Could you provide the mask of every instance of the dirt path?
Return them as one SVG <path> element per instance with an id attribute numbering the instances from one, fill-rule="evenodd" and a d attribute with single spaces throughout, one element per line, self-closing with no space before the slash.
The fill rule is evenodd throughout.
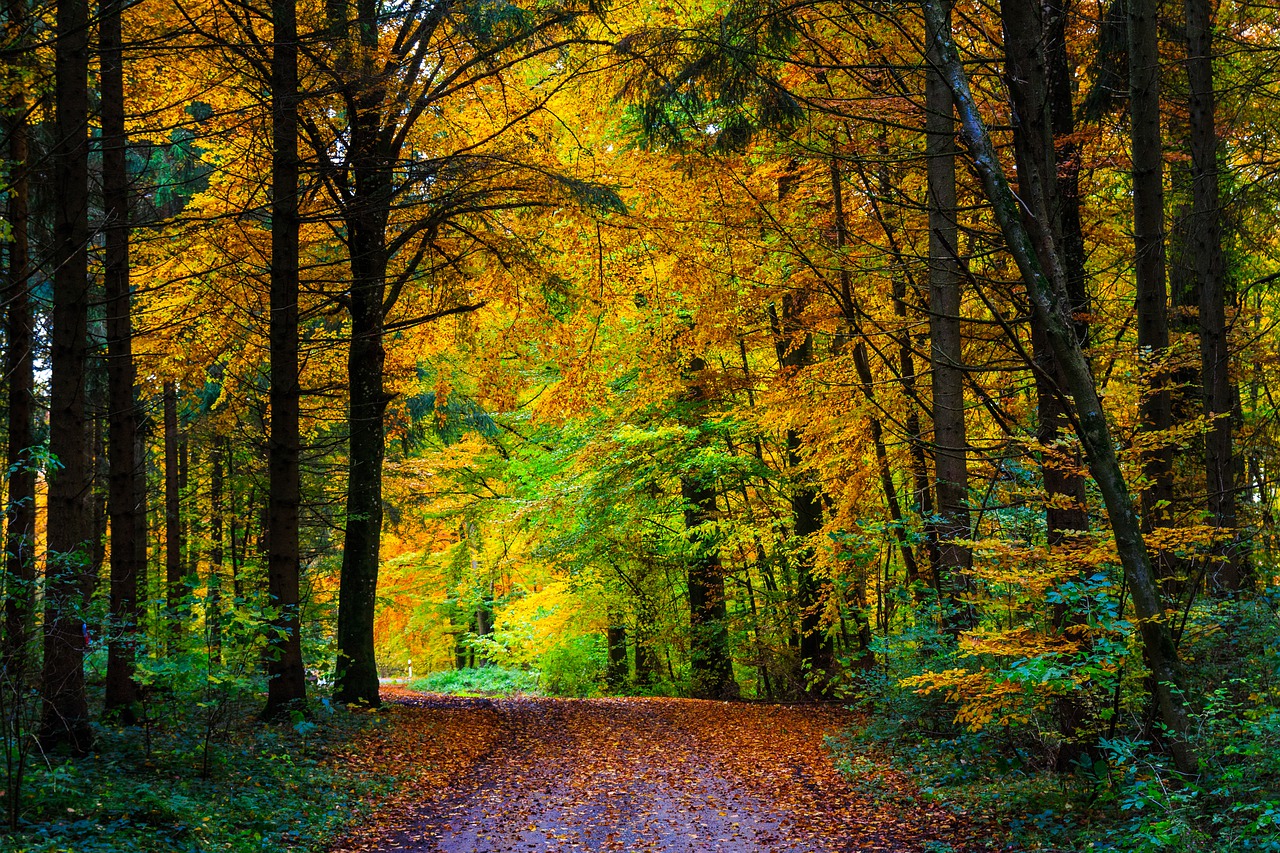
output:
<path id="1" fill-rule="evenodd" d="M 822 738 L 850 721 L 841 711 L 821 708 L 716 703 L 669 699 L 554 700 L 538 698 L 462 699 L 398 692 L 391 744 L 409 742 L 399 748 L 404 760 L 418 763 L 417 777 L 357 835 L 335 846 L 335 851 L 482 853 L 549 851 L 715 851 L 719 853 L 767 853 L 777 851 L 979 851 L 966 820 L 945 809 L 913 804 L 907 794 L 872 801 L 858 793 L 836 770 Z M 888 775 L 877 783 L 892 794 L 897 781 Z"/>

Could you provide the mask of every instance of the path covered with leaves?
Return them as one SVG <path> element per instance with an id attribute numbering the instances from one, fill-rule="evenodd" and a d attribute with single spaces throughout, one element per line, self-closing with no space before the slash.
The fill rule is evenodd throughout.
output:
<path id="1" fill-rule="evenodd" d="M 839 774 L 823 739 L 851 721 L 838 709 L 656 699 L 569 700 L 538 698 L 472 699 L 394 692 L 390 723 L 361 745 L 358 759 L 407 768 L 408 780 L 365 826 L 335 846 L 334 851 L 416 851 L 444 853 L 490 853 L 540 851 L 720 851 L 738 853 L 777 851 L 965 851 L 985 849 L 968 819 L 943 807 L 918 801 L 891 773 L 874 779 L 875 801 Z"/>

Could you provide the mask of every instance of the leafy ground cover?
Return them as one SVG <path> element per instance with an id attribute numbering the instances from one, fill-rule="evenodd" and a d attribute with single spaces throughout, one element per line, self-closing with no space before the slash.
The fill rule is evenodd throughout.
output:
<path id="1" fill-rule="evenodd" d="M 955 803 L 988 816 L 1010 829 L 1009 849 L 1125 853 L 1271 853 L 1280 850 L 1280 599 L 1273 595 L 1256 601 L 1217 603 L 1213 612 L 1191 611 L 1181 643 L 1191 692 L 1205 699 L 1195 704 L 1191 744 L 1198 758 L 1199 774 L 1193 779 L 1176 774 L 1158 742 L 1164 733 L 1151 723 L 1147 703 L 1130 698 L 1146 674 L 1139 668 L 1114 687 L 1114 705 L 1100 714 L 1101 726 L 1091 733 L 1094 746 L 1064 770 L 1051 768 L 1060 742 L 1052 715 L 1034 710 L 1037 683 L 1025 686 L 1029 701 L 1016 708 L 1001 723 L 976 727 L 956 723 L 957 702 L 906 687 L 903 678 L 922 668 L 942 666 L 937 655 L 918 651 L 928 645 L 883 649 L 897 678 L 880 671 L 865 678 L 856 696 L 867 712 L 864 724 L 850 729 L 838 742 L 837 751 L 849 776 L 875 800 L 899 800 L 900 791 L 877 791 L 865 769 L 888 765 L 914 781 L 911 795 L 925 802 Z M 1000 674 L 1003 685 L 1017 685 L 1019 660 Z"/>
<path id="2" fill-rule="evenodd" d="M 409 687 L 414 691 L 464 696 L 487 696 L 508 695 L 516 693 L 541 694 L 540 672 L 536 671 L 496 666 L 483 667 L 435 672 L 412 682 Z"/>
<path id="3" fill-rule="evenodd" d="M 372 724 L 371 719 L 334 712 L 316 714 L 316 722 L 264 726 L 244 713 L 213 750 L 206 768 L 204 742 L 199 730 L 187 729 L 147 731 L 137 727 L 98 726 L 95 751 L 85 758 L 34 757 L 20 794 L 23 807 L 20 831 L 0 837 L 0 851 L 7 853 L 118 853 L 122 851 L 181 853 L 200 851 L 321 851 L 335 830 L 359 816 L 375 798 L 389 790 L 395 778 L 388 770 L 352 755 L 351 746 Z"/>

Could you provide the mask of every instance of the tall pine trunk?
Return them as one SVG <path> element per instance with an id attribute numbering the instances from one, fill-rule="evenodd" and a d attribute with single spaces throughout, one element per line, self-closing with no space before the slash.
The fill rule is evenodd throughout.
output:
<path id="1" fill-rule="evenodd" d="M 716 490 L 705 471 L 688 471 L 681 476 L 681 494 L 685 504 L 684 519 L 690 542 L 691 554 L 688 563 L 688 586 L 691 630 L 690 643 L 690 670 L 691 692 L 695 698 L 718 699 L 734 699 L 739 697 L 739 686 L 734 679 L 730 654 L 724 576 L 716 533 L 707 531 L 705 526 L 716 518 Z M 708 398 L 705 382 L 706 362 L 700 357 L 693 357 L 689 369 L 691 376 L 688 398 L 699 411 Z"/>
<path id="2" fill-rule="evenodd" d="M 1027 229 L 1048 228 L 1054 245 L 1061 248 L 1068 277 L 1067 291 L 1077 345 L 1085 345 L 1084 304 L 1083 250 L 1074 172 L 1058 167 L 1063 138 L 1073 131 L 1065 40 L 1065 10 L 1058 4 L 1041 0 L 1002 0 L 1001 9 L 1005 36 L 1006 78 L 1013 110 L 1014 144 L 1020 193 L 1029 196 L 1043 186 L 1050 203 L 1047 222 L 1027 222 Z M 1046 531 L 1049 548 L 1060 551 L 1089 526 L 1083 477 L 1078 472 L 1080 461 L 1070 438 L 1065 378 L 1042 323 L 1033 315 L 1031 322 L 1042 478 L 1046 495 Z M 1062 743 L 1057 755 L 1058 770 L 1072 770 L 1085 751 L 1077 735 L 1088 710 L 1073 691 L 1055 702 Z M 1083 618 L 1063 603 L 1055 606 L 1055 626 L 1060 630 Z"/>
<path id="3" fill-rule="evenodd" d="M 34 455 L 36 404 L 34 396 L 34 319 L 30 288 L 31 268 L 29 256 L 29 139 L 27 118 L 28 100 L 20 85 L 9 98 L 7 130 L 9 171 L 6 214 L 10 230 L 5 287 L 5 374 L 8 384 L 8 429 L 7 466 L 9 470 L 5 535 L 4 635 L 0 655 L 5 689 L 20 689 L 25 679 L 29 654 L 28 644 L 35 604 L 36 460 Z M 26 30 L 30 24 L 25 0 L 9 0 L 9 24 L 26 43 Z"/>
<path id="4" fill-rule="evenodd" d="M 88 61 L 89 9 L 87 0 L 62 0 L 56 7 L 53 164 L 56 205 L 53 252 L 53 322 L 50 345 L 50 451 L 59 465 L 49 472 L 47 557 L 44 611 L 43 711 L 39 737 L 44 748 L 64 744 L 74 752 L 85 752 L 91 745 L 84 677 L 85 631 L 80 604 L 90 559 L 91 511 L 91 478 L 86 397 L 88 357 L 87 321 L 89 296 L 88 257 Z"/>
<path id="5" fill-rule="evenodd" d="M 299 534 L 300 483 L 299 272 L 298 42 L 295 0 L 272 0 L 274 40 L 271 63 L 272 163 L 272 252 L 270 276 L 270 420 L 268 450 L 268 598 L 275 612 L 269 644 L 267 718 L 274 717 L 305 700 L 306 688 L 300 638 L 300 557 Z"/>
<path id="6" fill-rule="evenodd" d="M 946 630 L 955 635 L 975 624 L 972 606 L 961 601 L 969 586 L 970 550 L 958 540 L 969 539 L 967 443 L 963 387 L 959 237 L 957 216 L 955 122 L 952 95 L 937 68 L 938 60 L 930 33 L 929 71 L 926 78 L 926 144 L 929 233 L 929 324 L 931 344 L 932 404 L 937 510 L 938 570 Z M 944 23 L 949 26 L 950 6 L 946 6 Z"/>
<path id="7" fill-rule="evenodd" d="M 163 383 L 164 459 L 165 555 L 165 594 L 167 610 L 167 641 L 173 644 L 181 641 L 184 616 L 181 611 L 185 590 L 183 558 L 183 533 L 181 519 L 181 495 L 179 461 L 179 424 L 176 386 L 171 380 Z"/>
<path id="8" fill-rule="evenodd" d="M 391 156 L 382 126 L 383 89 L 368 82 L 374 77 L 370 64 L 358 83 L 363 87 L 352 94 L 351 158 L 354 193 L 346 211 L 352 279 L 350 298 L 351 338 L 348 360 L 349 395 L 349 469 L 346 529 L 339 591 L 337 688 L 334 696 L 341 702 L 378 706 L 379 686 L 374 647 L 374 620 L 383 515 L 382 481 L 385 446 L 384 415 L 389 398 L 383 388 L 385 353 L 383 342 L 387 268 L 386 225 L 392 202 Z M 375 2 L 359 0 L 355 7 L 364 63 L 371 63 L 379 41 Z"/>
<path id="9" fill-rule="evenodd" d="M 138 565 L 139 537 L 146 537 L 145 516 L 137 502 L 138 457 L 138 418 L 134 399 L 135 369 L 133 360 L 129 263 L 129 194 L 127 170 L 121 20 L 122 0 L 108 0 L 102 4 L 99 31 L 101 54 L 101 108 L 103 161 L 104 237 L 104 294 L 106 319 L 108 395 L 108 512 L 111 538 L 110 561 L 110 631 L 105 706 L 110 711 L 117 711 L 125 722 L 132 722 L 137 690 L 134 680 L 134 647 L 140 622 L 137 582 L 146 569 Z"/>
<path id="10" fill-rule="evenodd" d="M 1232 445 L 1232 413 L 1236 396 L 1229 372 L 1230 356 L 1226 315 L 1227 295 L 1222 240 L 1213 61 L 1211 0 L 1184 0 L 1188 51 L 1189 111 L 1192 183 L 1192 208 L 1190 238 L 1199 286 L 1199 336 L 1204 413 L 1208 421 L 1204 462 L 1207 503 L 1211 521 L 1228 538 L 1221 551 L 1225 559 L 1216 577 L 1219 587 L 1229 590 L 1241 590 L 1246 580 L 1246 560 L 1233 540 L 1237 521 L 1236 494 L 1236 467 Z"/>
<path id="11" fill-rule="evenodd" d="M 1172 400 L 1165 363 L 1169 343 L 1164 216 L 1163 165 L 1161 146 L 1159 60 L 1157 0 L 1127 0 L 1130 81 L 1129 98 L 1131 142 L 1136 322 L 1139 358 L 1146 363 L 1141 373 L 1149 381 L 1140 408 L 1142 430 L 1147 433 L 1162 433 L 1172 426 Z M 1166 439 L 1156 438 L 1142 458 L 1147 485 L 1142 494 L 1142 524 L 1145 533 L 1167 524 L 1173 495 L 1172 459 L 1173 448 Z M 1165 578 L 1173 571 L 1169 559 L 1159 554 L 1156 564 L 1158 574 Z"/>

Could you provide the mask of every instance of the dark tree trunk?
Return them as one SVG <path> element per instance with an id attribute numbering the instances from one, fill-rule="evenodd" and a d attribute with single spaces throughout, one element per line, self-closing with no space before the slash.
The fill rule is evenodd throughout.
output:
<path id="1" fill-rule="evenodd" d="M 960 271 L 957 214 L 955 122 L 952 95 L 937 68 L 937 54 L 930 36 L 929 61 L 931 68 L 926 77 L 926 143 L 929 229 L 929 316 L 937 512 L 938 570 L 947 630 L 955 636 L 976 624 L 972 606 L 960 600 L 968 588 L 972 553 L 959 541 L 971 537 L 967 489 L 967 442 L 963 386 Z M 950 9 L 948 4 L 944 23 L 949 27 Z"/>
<path id="2" fill-rule="evenodd" d="M 220 665 L 222 658 L 222 617 L 223 603 L 222 578 L 224 569 L 225 545 L 224 541 L 225 529 L 224 508 L 226 448 L 224 438 L 214 437 L 211 458 L 209 537 L 210 535 L 210 561 L 207 588 L 206 624 L 208 633 L 208 654 L 212 663 Z"/>
<path id="3" fill-rule="evenodd" d="M 997 153 L 973 97 L 950 32 L 944 0 L 925 0 L 924 9 L 933 37 L 930 42 L 960 114 L 962 134 L 1008 248 L 1017 265 L 1034 310 L 1061 367 L 1072 400 L 1088 465 L 1103 497 L 1115 537 L 1117 551 L 1128 578 L 1142 639 L 1145 662 L 1152 673 L 1158 709 L 1172 739 L 1170 747 L 1177 768 L 1184 773 L 1195 774 L 1198 760 L 1186 740 L 1190 725 L 1179 687 L 1181 670 L 1134 505 L 1115 451 L 1115 446 L 1095 383 L 1074 327 L 1062 256 L 1054 243 L 1052 231 L 1041 226 L 1029 231 L 1023 219 L 1022 209 L 1030 210 L 1030 222 L 1049 223 L 1049 203 L 1042 183 L 1030 179 L 1026 196 L 1015 196 L 1006 178 Z"/>
<path id="4" fill-rule="evenodd" d="M 628 681 L 629 673 L 627 646 L 627 630 L 619 614 L 611 613 L 609 624 L 607 628 L 607 644 L 608 660 L 606 678 L 607 683 L 611 690 L 618 691 L 624 689 Z"/>
<path id="5" fill-rule="evenodd" d="M 181 610 L 186 591 L 184 587 L 183 540 L 181 521 L 181 495 L 179 461 L 179 432 L 176 385 L 167 380 L 163 385 L 165 520 L 165 533 L 166 599 L 169 643 L 178 643 L 182 637 L 184 617 Z"/>
<path id="6" fill-rule="evenodd" d="M 339 591 L 337 683 L 335 697 L 342 702 L 375 706 L 380 703 L 374 644 L 375 606 L 383 515 L 381 487 L 385 452 L 384 414 L 389 398 L 383 387 L 385 355 L 383 342 L 388 258 L 385 231 L 392 204 L 392 152 L 382 124 L 385 93 L 377 78 L 373 57 L 379 45 L 378 8 L 374 0 L 356 0 L 356 27 L 363 52 L 363 68 L 347 95 L 349 112 L 352 116 L 350 161 L 354 188 L 346 212 L 352 280 L 350 299 L 352 330 L 348 364 L 349 392 L 349 469 L 346 531 Z M 341 35 L 345 3 L 329 3 L 330 27 Z"/>
<path id="7" fill-rule="evenodd" d="M 299 534 L 300 481 L 299 274 L 298 42 L 295 0 L 272 0 L 274 43 L 271 62 L 272 122 L 272 253 L 270 277 L 270 404 L 268 526 L 268 597 L 277 614 L 273 622 L 268 665 L 268 696 L 264 716 L 270 719 L 306 700 L 306 688 L 300 638 L 300 557 Z"/>
<path id="8" fill-rule="evenodd" d="M 29 162 L 27 99 L 21 86 L 17 86 L 8 104 L 10 118 L 6 127 L 8 138 L 9 182 L 6 214 L 10 229 L 5 289 L 6 354 L 5 374 L 8 384 L 8 431 L 7 464 L 9 472 L 5 537 L 5 621 L 0 663 L 3 667 L 4 689 L 21 689 L 31 651 L 28 647 L 34 613 L 36 574 L 35 553 L 37 460 L 34 455 L 36 404 L 34 397 L 34 321 L 30 287 L 31 268 L 29 258 Z M 29 22 L 25 0 L 10 0 L 8 7 L 10 26 L 24 38 Z"/>
<path id="9" fill-rule="evenodd" d="M 1128 25 L 1132 178 L 1137 340 L 1140 356 L 1146 363 L 1142 374 L 1150 382 L 1140 407 L 1142 429 L 1149 433 L 1161 433 L 1170 429 L 1172 400 L 1164 363 L 1169 343 L 1164 222 L 1163 167 L 1161 144 L 1158 25 L 1158 0 L 1128 0 Z M 1143 465 L 1147 485 L 1142 494 L 1142 521 L 1144 533 L 1167 525 L 1173 493 L 1172 463 L 1173 445 L 1159 440 L 1144 454 Z M 1172 570 L 1171 561 L 1163 555 L 1156 555 L 1157 574 L 1167 578 Z"/>
<path id="10" fill-rule="evenodd" d="M 832 643 L 823 626 L 821 616 L 826 596 L 814 573 L 815 550 L 810 540 L 822 528 L 822 500 L 814 475 L 795 473 L 802 463 L 800 434 L 789 428 L 786 432 L 787 460 L 792 473 L 791 504 L 793 531 L 798 547 L 793 553 L 797 577 L 796 602 L 799 618 L 799 645 L 802 674 L 810 692 L 818 696 L 829 696 L 834 661 Z M 792 375 L 813 363 L 812 335 L 800 328 L 799 316 L 802 310 L 798 299 L 788 296 L 783 301 L 781 316 L 772 310 L 776 353 L 781 370 Z"/>
<path id="11" fill-rule="evenodd" d="M 52 265 L 54 270 L 50 395 L 50 451 L 62 467 L 49 471 L 48 544 L 44 606 L 43 712 L 39 739 L 45 748 L 66 744 L 75 753 L 91 748 L 83 665 L 85 646 L 80 602 L 89 559 L 91 477 L 86 412 L 88 278 L 88 56 L 89 10 L 87 0 L 62 0 L 56 7 L 54 148 L 52 155 L 56 203 Z"/>
<path id="12" fill-rule="evenodd" d="M 1083 348 L 1085 343 L 1083 270 L 1069 265 L 1083 262 L 1083 248 L 1080 242 L 1078 205 L 1070 167 L 1060 168 L 1061 137 L 1072 133 L 1070 88 L 1063 79 L 1068 74 L 1065 47 L 1065 9 L 1042 0 L 1003 0 L 1001 7 L 1005 33 L 1006 77 L 1014 114 L 1014 141 L 1020 192 L 1029 195 L 1044 187 L 1046 198 L 1054 200 L 1046 223 L 1026 222 L 1027 229 L 1049 228 L 1055 246 L 1061 246 L 1068 278 L 1067 291 L 1077 344 Z M 1041 322 L 1033 314 L 1032 327 L 1041 469 L 1046 496 L 1046 530 L 1049 547 L 1060 551 L 1089 526 L 1083 477 L 1077 472 L 1081 461 L 1074 446 L 1065 442 L 1070 436 L 1064 377 Z M 1058 770 L 1071 771 L 1087 749 L 1076 736 L 1087 715 L 1080 696 L 1073 691 L 1056 702 L 1062 742 L 1057 757 Z M 1082 616 L 1063 605 L 1055 605 L 1055 626 L 1060 630 L 1081 620 Z M 1068 98 L 1064 106 L 1058 98 Z"/>
<path id="13" fill-rule="evenodd" d="M 724 576 L 716 533 L 698 529 L 716 517 L 716 491 L 713 482 L 708 482 L 706 472 L 692 471 L 681 476 L 681 492 L 685 505 L 684 515 L 691 546 L 688 568 L 688 584 L 691 629 L 690 648 L 690 669 L 691 693 L 695 698 L 734 699 L 739 697 L 739 686 L 734 679 L 730 654 Z M 696 356 L 690 364 L 691 382 L 689 399 L 696 404 L 708 401 L 705 380 L 706 363 Z"/>
<path id="14" fill-rule="evenodd" d="M 1212 13 L 1210 0 L 1184 0 L 1188 49 L 1189 109 L 1193 206 L 1189 234 L 1199 286 L 1199 336 L 1204 413 L 1208 421 L 1204 461 L 1208 508 L 1213 524 L 1230 538 L 1219 551 L 1225 559 L 1215 579 L 1219 588 L 1236 591 L 1244 587 L 1247 574 L 1246 559 L 1233 539 L 1237 521 L 1236 498 L 1236 466 L 1232 445 L 1232 415 L 1236 394 L 1229 372 L 1230 357 L 1226 313 L 1227 299 L 1222 238 L 1212 45 Z"/>

